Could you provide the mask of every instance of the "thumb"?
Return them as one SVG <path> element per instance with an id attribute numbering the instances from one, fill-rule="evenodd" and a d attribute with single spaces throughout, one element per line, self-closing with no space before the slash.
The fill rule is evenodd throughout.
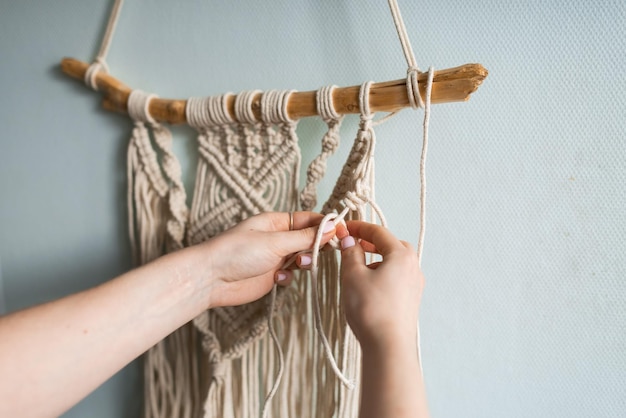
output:
<path id="1" fill-rule="evenodd" d="M 366 267 L 365 253 L 361 246 L 357 244 L 354 237 L 347 235 L 341 241 L 341 249 L 342 247 L 341 255 L 342 259 L 341 268 L 341 277 L 343 279 L 355 276 L 362 272 Z"/>
<path id="2" fill-rule="evenodd" d="M 285 255 L 305 250 L 309 250 L 313 247 L 318 230 L 318 226 L 313 226 L 311 227 L 289 231 L 274 232 L 273 234 L 276 241 L 276 247 Z M 324 231 L 321 242 L 321 246 L 327 243 L 335 234 L 335 226 L 333 222 L 327 222 L 324 227 Z"/>

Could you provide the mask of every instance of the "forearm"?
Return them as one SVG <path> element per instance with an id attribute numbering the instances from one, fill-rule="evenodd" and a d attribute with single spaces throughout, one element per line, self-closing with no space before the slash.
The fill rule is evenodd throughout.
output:
<path id="1" fill-rule="evenodd" d="M 409 342 L 404 343 L 397 339 L 395 345 L 384 348 L 377 348 L 363 347 L 362 366 L 362 387 L 360 413 L 360 418 L 388 417 L 401 418 L 429 418 L 424 384 L 419 366 L 416 347 Z"/>
<path id="2" fill-rule="evenodd" d="M 167 335 L 207 308 L 208 291 L 197 277 L 197 272 L 203 272 L 203 266 L 198 265 L 194 252 L 190 251 L 170 255 L 95 288 L 0 318 L 0 416 L 17 416 L 30 417 L 57 416 L 77 402 L 115 373 Z"/>

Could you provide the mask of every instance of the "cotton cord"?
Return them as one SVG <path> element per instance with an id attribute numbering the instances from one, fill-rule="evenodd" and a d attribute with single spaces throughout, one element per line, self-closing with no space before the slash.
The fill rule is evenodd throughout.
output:
<path id="1" fill-rule="evenodd" d="M 317 203 L 317 186 L 325 174 L 328 158 L 335 153 L 339 145 L 340 139 L 339 132 L 343 117 L 336 111 L 333 100 L 333 93 L 336 88 L 335 85 L 321 87 L 316 94 L 316 101 L 318 113 L 327 125 L 328 129 L 322 140 L 322 149 L 320 154 L 312 160 L 307 170 L 307 174 L 306 183 L 301 193 L 300 198 L 302 210 L 309 211 L 313 209 Z"/>
<path id="2" fill-rule="evenodd" d="M 312 251 L 311 274 L 311 287 L 315 320 L 316 331 L 322 342 L 326 357 L 330 364 L 333 371 L 339 380 L 349 389 L 354 389 L 355 383 L 344 375 L 338 366 L 328 339 L 322 327 L 321 309 L 319 305 L 318 286 L 318 264 L 319 254 L 321 247 L 321 241 L 324 234 L 324 227 L 329 222 L 333 222 L 336 226 L 347 215 L 349 208 L 346 207 L 341 214 L 331 213 L 325 215 L 321 222 L 317 232 Z"/>
<path id="3" fill-rule="evenodd" d="M 267 418 L 271 406 L 271 402 L 278 390 L 284 371 L 284 355 L 282 347 L 273 325 L 273 321 L 276 301 L 277 285 L 275 284 L 272 289 L 270 299 L 270 308 L 268 318 L 268 329 L 274 344 L 277 353 L 279 362 L 277 374 L 271 389 L 266 396 L 263 407 L 262 414 L 262 418 Z"/>
<path id="4" fill-rule="evenodd" d="M 417 250 L 418 263 L 421 267 L 425 233 L 426 223 L 426 160 L 428 144 L 428 134 L 432 87 L 434 72 L 432 65 L 429 69 L 425 95 L 426 101 L 422 100 L 419 90 L 418 80 L 419 70 L 401 14 L 397 0 L 388 0 L 389 6 L 408 67 L 406 84 L 407 88 L 407 94 L 412 108 L 424 108 L 423 133 L 422 150 L 420 160 L 420 226 Z M 418 322 L 417 327 L 417 345 L 419 368 L 423 375 L 421 349 L 421 345 L 420 328 Z"/>
<path id="5" fill-rule="evenodd" d="M 99 52 L 93 62 L 86 71 L 84 80 L 87 86 L 91 87 L 94 90 L 98 90 L 96 80 L 96 76 L 99 71 L 104 70 L 107 74 L 109 70 L 106 60 L 110 47 L 111 42 L 118 22 L 121 10 L 123 4 L 123 0 L 115 0 L 107 25 L 105 33 L 102 40 Z"/>
<path id="6" fill-rule="evenodd" d="M 389 5 L 396 29 L 408 67 L 407 74 L 407 94 L 412 108 L 424 108 L 425 105 L 419 93 L 418 82 L 419 68 L 417 64 L 402 16 L 398 5 L 397 0 L 388 0 Z"/>
<path id="7" fill-rule="evenodd" d="M 157 96 L 155 94 L 151 94 L 138 90 L 132 90 L 127 101 L 128 112 L 130 116 L 134 121 L 144 123 L 149 123 L 152 125 L 156 125 L 157 123 L 153 117 L 149 114 L 149 105 L 151 100 Z"/>
<path id="8" fill-rule="evenodd" d="M 295 129 L 298 121 L 289 118 L 287 106 L 292 91 L 266 91 L 251 90 L 239 93 L 235 96 L 230 93 L 216 97 L 190 98 L 187 102 L 186 112 L 188 123 L 198 130 L 199 159 L 186 244 L 195 244 L 211 238 L 250 216 L 260 212 L 296 210 L 298 197 L 297 188 L 300 156 Z M 298 375 L 291 371 L 299 370 L 301 354 L 297 350 L 298 323 L 291 315 L 287 319 L 276 314 L 296 305 L 292 290 L 274 287 L 268 298 L 244 306 L 215 308 L 198 316 L 193 322 L 201 337 L 214 377 L 209 383 L 204 417 L 243 416 L 256 416 L 261 411 L 264 416 L 281 411 L 281 416 L 300 416 L 298 413 L 282 413 L 287 408 L 295 408 L 294 380 Z M 256 119 L 253 105 L 260 94 L 260 120 Z M 263 370 L 277 370 L 276 375 L 269 373 L 259 378 L 259 368 Z M 229 113 L 228 104 L 234 100 L 234 117 Z M 273 406 L 270 401 L 276 396 L 282 401 Z M 289 386 L 279 386 L 281 380 L 287 381 Z M 267 391 L 265 404 L 263 396 L 264 387 Z"/>
<path id="9" fill-rule="evenodd" d="M 433 77 L 434 77 L 434 70 L 432 66 L 429 69 L 426 90 L 426 101 L 422 100 L 419 90 L 418 81 L 419 70 L 411 45 L 406 28 L 404 24 L 397 0 L 388 0 L 389 6 L 408 67 L 407 74 L 407 92 L 412 108 L 424 108 L 423 137 L 422 150 L 420 160 L 420 227 L 417 252 L 419 264 L 421 266 L 426 223 L 426 173 L 425 169 L 428 143 L 428 134 Z"/>
<path id="10" fill-rule="evenodd" d="M 342 222 L 345 225 L 344 219 L 350 210 L 350 206 L 346 206 L 340 214 L 332 213 L 326 215 L 319 224 L 312 250 L 311 287 L 312 292 L 311 296 L 314 313 L 315 326 L 317 334 L 321 340 L 323 345 L 326 357 L 331 365 L 332 370 L 339 379 L 348 389 L 352 390 L 355 386 L 353 381 L 347 378 L 340 369 L 334 356 L 327 337 L 322 327 L 321 312 L 317 290 L 318 284 L 318 263 L 319 253 L 321 249 L 321 241 L 324 234 L 324 228 L 329 222 L 333 222 L 335 226 Z M 268 320 L 268 330 L 274 342 L 275 348 L 278 354 L 279 364 L 277 374 L 271 389 L 266 396 L 262 413 L 262 417 L 267 418 L 271 402 L 276 393 L 281 382 L 284 369 L 284 357 L 282 347 L 274 329 L 273 321 L 277 288 L 276 284 L 272 287 Z M 292 255 L 283 265 L 281 269 L 286 269 L 292 265 L 300 254 L 309 253 L 309 251 L 305 250 Z M 339 244 L 335 236 L 328 244 L 335 249 L 339 249 Z"/>
<path id="11" fill-rule="evenodd" d="M 431 100 L 433 77 L 434 73 L 432 65 L 428 73 L 428 79 L 426 87 L 426 97 L 424 110 L 423 131 L 423 140 L 420 161 L 420 182 L 421 186 L 420 191 L 420 228 L 418 240 L 417 254 L 420 267 L 422 259 L 426 222 L 426 160 L 428 148 L 428 135 L 431 104 Z"/>

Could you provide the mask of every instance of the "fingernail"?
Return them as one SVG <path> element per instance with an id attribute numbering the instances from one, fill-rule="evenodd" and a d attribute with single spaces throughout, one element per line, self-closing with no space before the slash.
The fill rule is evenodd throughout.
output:
<path id="1" fill-rule="evenodd" d="M 278 282 L 283 281 L 287 279 L 287 274 L 282 272 L 278 272 L 276 277 L 276 281 Z"/>
<path id="2" fill-rule="evenodd" d="M 308 266 L 311 264 L 312 260 L 311 256 L 304 254 L 303 254 L 299 256 L 299 264 L 302 268 L 304 266 Z"/>
<path id="3" fill-rule="evenodd" d="M 328 222 L 324 225 L 323 232 L 324 233 L 328 233 L 334 230 L 335 228 L 335 224 L 332 222 Z"/>
<path id="4" fill-rule="evenodd" d="M 346 249 L 352 247 L 356 244 L 355 240 L 352 236 L 348 235 L 341 240 L 341 245 L 342 249 Z"/>

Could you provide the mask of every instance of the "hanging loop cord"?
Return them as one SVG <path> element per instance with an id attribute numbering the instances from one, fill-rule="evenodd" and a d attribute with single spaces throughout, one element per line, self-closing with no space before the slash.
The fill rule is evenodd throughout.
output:
<path id="1" fill-rule="evenodd" d="M 423 135 L 423 141 L 420 162 L 420 181 L 421 185 L 420 196 L 420 228 L 417 252 L 419 264 L 421 265 L 425 232 L 425 216 L 426 208 L 425 204 L 426 192 L 426 182 L 425 169 L 428 141 L 428 129 L 430 114 L 430 108 L 434 70 L 432 66 L 429 69 L 425 95 L 427 100 L 423 101 L 419 91 L 418 79 L 419 71 L 407 32 L 396 0 L 388 0 L 389 5 L 399 39 L 408 65 L 407 76 L 407 94 L 412 108 L 424 108 Z"/>
<path id="2" fill-rule="evenodd" d="M 418 79 L 419 70 L 401 14 L 399 7 L 396 0 L 388 0 L 389 5 L 399 39 L 408 65 L 407 76 L 407 93 L 412 108 L 424 107 L 423 132 L 423 138 L 420 162 L 420 229 L 418 239 L 417 251 L 418 263 L 421 268 L 426 222 L 426 159 L 428 147 L 428 133 L 430 114 L 430 110 L 434 69 L 431 65 L 429 69 L 425 95 L 426 100 L 422 100 L 419 90 Z M 421 349 L 421 342 L 419 322 L 417 323 L 417 349 L 419 368 L 423 375 Z"/>
<path id="3" fill-rule="evenodd" d="M 106 62 L 106 58 L 109 50 L 113 35 L 115 31 L 123 3 L 123 0 L 115 0 L 107 25 L 105 33 L 103 37 L 99 52 L 93 62 L 86 71 L 84 80 L 86 85 L 97 91 L 96 76 L 99 71 L 103 70 L 107 73 L 109 72 L 109 68 Z"/>

